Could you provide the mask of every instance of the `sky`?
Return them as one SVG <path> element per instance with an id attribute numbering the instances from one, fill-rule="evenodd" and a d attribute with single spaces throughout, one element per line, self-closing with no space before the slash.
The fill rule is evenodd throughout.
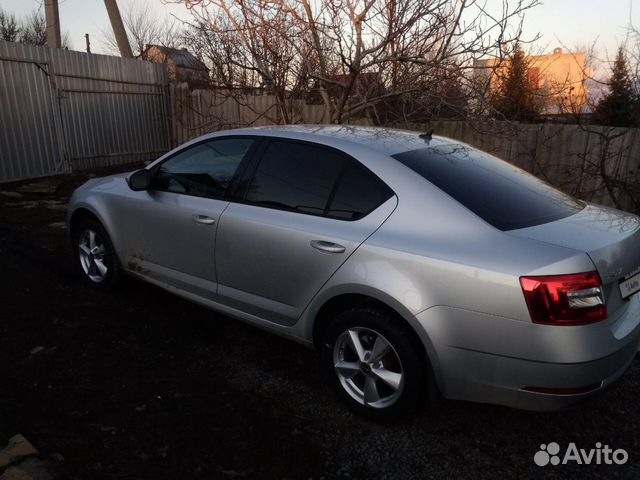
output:
<path id="1" fill-rule="evenodd" d="M 598 56 L 602 60 L 613 57 L 618 44 L 624 42 L 626 28 L 630 23 L 630 4 L 632 13 L 631 22 L 640 28 L 640 0 L 543 0 L 543 4 L 529 11 L 525 19 L 524 30 L 525 38 L 532 38 L 539 33 L 542 37 L 530 48 L 538 53 L 550 53 L 555 47 L 562 46 L 573 50 L 578 46 L 591 45 L 596 39 Z M 89 32 L 92 42 L 92 51 L 96 53 L 106 53 L 102 41 L 102 32 L 110 28 L 103 0 L 60 0 L 60 13 L 62 30 L 69 33 L 73 50 L 84 50 L 84 34 Z M 149 2 L 159 14 L 174 15 L 184 18 L 188 18 L 186 7 L 176 4 L 167 4 L 162 0 L 117 0 L 122 10 L 129 2 Z M 21 16 L 41 7 L 43 0 L 0 0 L 0 8 Z M 500 5 L 503 0 L 487 0 L 488 4 Z"/>

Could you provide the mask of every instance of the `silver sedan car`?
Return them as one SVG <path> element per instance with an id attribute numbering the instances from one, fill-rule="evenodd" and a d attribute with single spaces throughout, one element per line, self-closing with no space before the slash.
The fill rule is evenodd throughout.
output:
<path id="1" fill-rule="evenodd" d="M 632 214 L 576 200 L 512 165 L 455 140 L 400 130 L 335 126 L 290 126 L 233 130 L 210 134 L 190 141 L 134 173 L 89 180 L 72 195 L 68 219 L 79 268 L 89 286 L 110 288 L 122 274 L 138 277 L 199 304 L 318 349 L 323 364 L 339 397 L 356 412 L 377 420 L 407 414 L 426 401 L 444 397 L 539 410 L 557 409 L 599 392 L 620 377 L 637 355 L 640 327 L 640 219 Z"/>

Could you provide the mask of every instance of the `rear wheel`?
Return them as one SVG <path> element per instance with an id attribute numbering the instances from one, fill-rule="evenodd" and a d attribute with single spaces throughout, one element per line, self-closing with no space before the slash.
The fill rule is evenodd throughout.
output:
<path id="1" fill-rule="evenodd" d="M 107 289 L 113 286 L 120 277 L 120 267 L 111 241 L 104 227 L 98 222 L 94 220 L 83 220 L 74 230 L 73 241 L 80 272 L 86 284 L 93 288 L 100 289 Z"/>
<path id="2" fill-rule="evenodd" d="M 346 311 L 338 315 L 329 327 L 323 343 L 323 362 L 332 383 L 342 401 L 354 412 L 372 419 L 382 420 L 408 415 L 414 412 L 419 405 L 425 388 L 424 361 L 423 353 L 404 326 L 393 316 L 381 310 L 366 307 Z"/>

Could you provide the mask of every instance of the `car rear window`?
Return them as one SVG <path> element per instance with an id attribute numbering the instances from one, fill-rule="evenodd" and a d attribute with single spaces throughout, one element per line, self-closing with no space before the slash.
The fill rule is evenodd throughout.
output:
<path id="1" fill-rule="evenodd" d="M 484 152 L 456 144 L 452 144 L 407 151 L 392 156 L 416 172 L 493 226 L 504 231 L 527 227 L 549 222 L 572 215 L 583 208 L 583 204 L 523 170 Z"/>

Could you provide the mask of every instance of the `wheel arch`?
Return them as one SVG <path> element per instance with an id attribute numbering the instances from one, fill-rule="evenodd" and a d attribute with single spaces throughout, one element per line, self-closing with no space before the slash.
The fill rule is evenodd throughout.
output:
<path id="1" fill-rule="evenodd" d="M 338 314 L 344 311 L 354 308 L 363 306 L 375 307 L 385 311 L 400 319 L 405 320 L 400 313 L 386 303 L 373 296 L 361 293 L 342 293 L 332 296 L 324 301 L 317 309 L 314 316 L 313 321 L 312 337 L 314 346 L 319 349 L 321 340 L 332 319 Z"/>
<path id="2" fill-rule="evenodd" d="M 113 230 L 109 222 L 92 206 L 86 203 L 82 203 L 75 207 L 68 217 L 69 236 L 72 242 L 73 240 L 74 230 L 82 221 L 89 220 L 93 220 L 99 223 L 105 230 L 116 250 L 118 252 L 119 239 L 115 238 Z"/>
<path id="3" fill-rule="evenodd" d="M 316 348 L 320 348 L 322 337 L 332 318 L 342 311 L 360 306 L 374 306 L 387 312 L 397 319 L 400 325 L 406 328 L 413 336 L 428 358 L 430 362 L 437 363 L 436 352 L 427 333 L 411 311 L 396 299 L 381 291 L 364 291 L 356 286 L 353 288 L 342 288 L 338 291 L 326 292 L 314 301 L 308 312 L 311 327 L 308 331 L 308 336 Z"/>
<path id="4" fill-rule="evenodd" d="M 398 324 L 410 334 L 417 348 L 421 350 L 430 379 L 434 380 L 438 391 L 442 392 L 442 385 L 441 370 L 437 353 L 428 334 L 413 314 L 399 302 L 381 292 L 374 293 L 370 292 L 365 293 L 360 291 L 346 291 L 324 298 L 322 302 L 317 302 L 312 318 L 311 336 L 313 344 L 319 351 L 322 347 L 321 341 L 332 319 L 340 312 L 360 306 L 366 306 L 378 308 L 388 313 L 397 320 Z"/>
<path id="5" fill-rule="evenodd" d="M 104 228 L 104 223 L 100 217 L 94 211 L 90 209 L 85 206 L 82 206 L 75 209 L 71 214 L 69 218 L 69 226 L 70 232 L 73 232 L 76 226 L 81 222 L 89 219 L 98 221 Z"/>

